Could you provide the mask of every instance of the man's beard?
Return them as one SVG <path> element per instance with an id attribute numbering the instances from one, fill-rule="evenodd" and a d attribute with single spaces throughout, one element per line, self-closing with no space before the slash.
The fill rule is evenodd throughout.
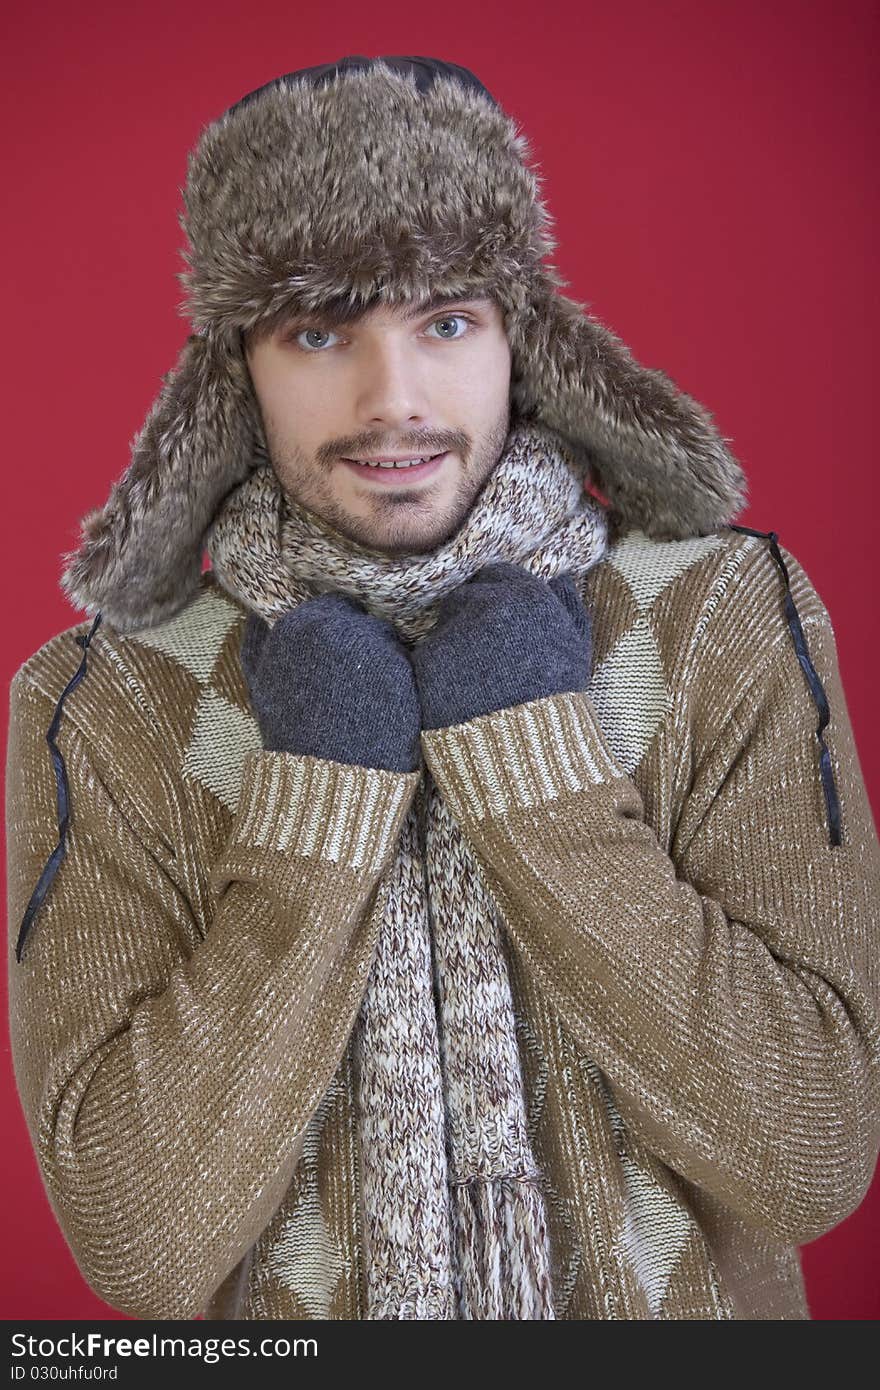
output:
<path id="1" fill-rule="evenodd" d="M 503 452 L 512 424 L 511 407 L 489 437 L 488 451 L 493 463 L 475 487 L 472 473 L 463 462 L 453 496 L 443 506 L 442 516 L 433 513 L 431 501 L 403 488 L 399 492 L 389 485 L 375 486 L 379 513 L 378 518 L 353 516 L 332 496 L 309 503 L 300 499 L 296 482 L 298 463 L 285 462 L 283 447 L 269 428 L 265 429 L 266 453 L 290 504 L 311 517 L 319 527 L 372 555 L 398 558 L 429 553 L 453 539 L 487 485 Z M 413 514 L 420 507 L 426 512 L 421 528 Z M 407 518 L 394 525 L 393 518 L 399 511 Z"/>

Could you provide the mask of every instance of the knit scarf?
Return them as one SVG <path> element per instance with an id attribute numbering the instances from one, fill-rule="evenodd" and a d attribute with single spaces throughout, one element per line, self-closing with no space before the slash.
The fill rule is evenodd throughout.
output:
<path id="1" fill-rule="evenodd" d="M 550 1245 L 541 1174 L 531 1150 L 512 996 L 502 942 L 502 923 L 481 871 L 425 765 L 418 791 L 404 820 L 388 884 L 383 919 L 353 1038 L 361 1156 L 362 1219 L 369 1319 L 554 1319 Z M 584 473 L 557 435 L 531 422 L 512 426 L 497 464 L 457 533 L 430 553 L 391 557 L 352 542 L 285 494 L 272 467 L 264 461 L 226 500 L 206 540 L 218 581 L 268 622 L 315 593 L 339 591 L 393 624 L 403 644 L 411 644 L 434 625 L 442 599 L 487 563 L 510 561 L 547 580 L 566 571 L 580 577 L 603 557 L 608 545 L 605 510 L 584 490 Z"/>

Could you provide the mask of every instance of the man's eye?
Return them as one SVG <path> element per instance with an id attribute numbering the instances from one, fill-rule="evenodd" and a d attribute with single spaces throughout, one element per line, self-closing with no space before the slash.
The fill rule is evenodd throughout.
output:
<path id="1" fill-rule="evenodd" d="M 316 354 L 322 351 L 326 344 L 317 344 L 308 341 L 307 335 L 316 336 L 325 338 L 337 336 L 330 330 L 324 330 L 314 326 L 296 331 L 289 336 L 308 353 Z M 473 321 L 465 314 L 446 314 L 441 318 L 433 321 L 428 327 L 433 328 L 459 320 L 469 327 Z M 453 336 L 446 334 L 441 335 L 441 341 L 454 341 L 468 334 L 459 332 Z"/>
<path id="2" fill-rule="evenodd" d="M 325 337 L 334 335 L 328 330 L 322 330 L 316 327 L 304 329 L 295 334 L 294 340 L 298 343 L 308 335 L 316 335 Z M 314 344 L 304 348 L 305 351 L 310 352 L 320 351 L 320 348 L 316 348 Z"/>
<path id="3" fill-rule="evenodd" d="M 439 325 L 446 324 L 456 320 L 459 320 L 468 325 L 472 322 L 465 314 L 447 314 L 442 318 L 434 321 L 428 326 L 433 328 Z M 445 341 L 455 341 L 455 338 L 465 336 L 466 334 L 458 334 L 453 338 L 445 337 Z"/>

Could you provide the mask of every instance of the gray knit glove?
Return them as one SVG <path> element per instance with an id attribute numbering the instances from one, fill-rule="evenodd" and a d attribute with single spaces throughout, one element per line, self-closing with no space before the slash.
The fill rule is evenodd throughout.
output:
<path id="1" fill-rule="evenodd" d="M 410 655 L 417 682 L 422 711 L 422 728 L 427 730 L 456 725 L 494 711 L 558 693 L 586 690 L 591 676 L 592 640 L 590 619 L 569 573 L 546 581 L 510 562 L 488 564 L 443 599 L 435 625 L 413 648 Z"/>
<path id="2" fill-rule="evenodd" d="M 405 772 L 414 771 L 421 763 L 419 699 L 409 658 L 391 623 L 367 613 L 358 603 L 342 594 L 324 594 L 308 599 L 281 615 L 271 628 L 262 618 L 251 612 L 245 625 L 240 655 L 265 748 L 362 766 Z"/>

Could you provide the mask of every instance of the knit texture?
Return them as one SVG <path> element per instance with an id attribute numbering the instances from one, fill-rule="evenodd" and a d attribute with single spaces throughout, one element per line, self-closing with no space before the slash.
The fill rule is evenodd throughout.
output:
<path id="1" fill-rule="evenodd" d="M 402 772 L 417 770 L 421 763 L 421 708 L 412 666 L 389 622 L 371 615 L 344 594 L 323 594 L 295 604 L 269 627 L 254 606 L 241 642 L 241 660 L 265 749 Z"/>
<path id="2" fill-rule="evenodd" d="M 529 565 L 499 562 L 484 566 L 444 604 L 441 621 L 433 633 L 412 648 L 411 659 L 418 690 L 422 732 L 464 723 L 491 712 L 555 694 L 586 689 L 591 667 L 590 619 L 579 597 L 574 574 L 579 559 L 574 556 L 571 570 L 547 579 Z M 607 529 L 603 526 L 602 544 L 590 561 L 595 564 L 604 557 Z"/>
<path id="3" fill-rule="evenodd" d="M 542 699 L 422 735 L 426 761 L 500 910 L 527 1098 L 529 1138 L 545 1180 L 558 1319 L 795 1319 L 808 1317 L 797 1251 L 857 1209 L 872 1178 L 878 1151 L 880 851 L 847 710 L 831 619 L 802 566 L 783 548 L 791 590 L 832 714 L 825 734 L 840 800 L 842 844 L 830 847 L 817 759 L 816 709 L 784 619 L 781 577 L 763 539 L 722 531 L 667 543 L 630 528 L 581 584 L 593 618 L 594 668 L 588 691 Z M 55 784 L 45 737 L 59 697 L 80 663 L 86 621 L 52 638 L 22 665 L 11 682 L 7 780 L 10 1025 L 16 1081 L 47 1196 L 84 1279 L 111 1306 L 139 1318 L 362 1319 L 367 1311 L 352 1036 L 382 918 L 384 882 L 420 777 L 263 750 L 238 658 L 246 610 L 205 573 L 195 599 L 170 621 L 126 637 L 102 625 L 89 648 L 87 673 L 66 702 L 57 737 L 69 773 L 71 814 L 67 852 L 18 963 L 12 950 L 27 901 L 58 837 Z"/>
<path id="4" fill-rule="evenodd" d="M 547 1216 L 540 1172 L 531 1151 L 510 984 L 495 904 L 458 826 L 425 768 L 387 876 L 381 925 L 356 1029 L 355 1056 L 369 1318 L 545 1319 L 554 1317 Z M 608 529 L 603 509 L 586 493 L 573 455 L 547 430 L 522 424 L 511 430 L 490 478 L 453 536 L 425 555 L 396 558 L 370 552 L 324 525 L 284 493 L 272 468 L 259 468 L 237 489 L 213 524 L 209 550 L 219 577 L 250 608 L 278 625 L 328 603 L 327 593 L 296 608 L 313 581 L 330 590 L 335 603 L 356 595 L 374 621 L 388 621 L 397 632 L 409 682 L 415 677 L 402 648 L 421 633 L 424 645 L 440 638 L 437 662 L 462 670 L 462 689 L 447 724 L 467 718 L 469 696 L 481 713 L 587 684 L 583 628 L 547 583 L 583 575 L 605 555 Z M 497 574 L 494 612 L 482 618 L 492 634 L 476 653 L 460 620 L 454 634 L 443 618 L 475 583 L 489 586 Z M 418 692 L 429 711 L 443 706 L 443 692 L 423 669 Z M 531 633 L 532 653 L 516 656 L 521 640 L 539 620 L 547 631 Z M 384 674 L 381 667 L 351 678 L 366 689 Z M 412 663 L 432 665 L 423 645 L 415 643 Z M 504 644 L 505 631 L 512 650 L 493 658 L 493 642 Z M 382 706 L 372 701 L 370 725 L 383 719 Z M 339 641 L 333 621 L 326 626 L 328 643 Z M 335 697 L 329 687 L 320 694 L 329 706 Z M 518 608 L 518 627 L 505 617 Z"/>

